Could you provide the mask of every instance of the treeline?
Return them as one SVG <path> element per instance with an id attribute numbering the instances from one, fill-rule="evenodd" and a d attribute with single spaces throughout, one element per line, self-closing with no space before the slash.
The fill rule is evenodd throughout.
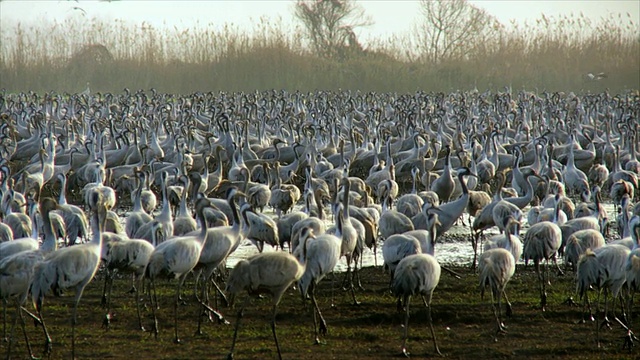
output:
<path id="1" fill-rule="evenodd" d="M 154 28 L 148 24 L 132 25 L 123 21 L 68 20 L 32 27 L 19 26 L 2 34 L 0 54 L 0 86 L 9 92 L 26 91 L 46 91 L 81 92 L 89 83 L 92 91 L 120 92 L 123 88 L 142 89 L 156 88 L 160 92 L 187 93 L 198 91 L 246 91 L 280 89 L 308 91 L 345 89 L 382 92 L 449 91 L 479 89 L 501 90 L 508 86 L 515 90 L 598 92 L 608 89 L 612 92 L 622 92 L 640 88 L 640 30 L 634 20 L 627 16 L 612 16 L 594 24 L 582 15 L 558 18 L 542 18 L 532 25 L 499 29 L 494 39 L 476 48 L 473 53 L 433 63 L 416 54 L 415 40 L 409 36 L 383 39 L 364 47 L 345 45 L 337 57 L 330 58 L 315 56 L 298 29 L 292 30 L 277 22 L 264 21 L 251 30 L 242 31 L 230 25 L 219 31 L 212 25 L 195 24 L 189 29 Z"/>

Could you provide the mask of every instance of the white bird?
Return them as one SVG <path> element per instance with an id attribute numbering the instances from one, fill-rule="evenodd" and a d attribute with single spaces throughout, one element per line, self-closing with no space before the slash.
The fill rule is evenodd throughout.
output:
<path id="1" fill-rule="evenodd" d="M 280 246 L 277 222 L 270 217 L 262 213 L 258 213 L 254 211 L 249 203 L 244 203 L 241 208 L 241 213 L 245 223 L 248 227 L 248 232 L 245 237 L 252 242 L 257 248 L 259 252 L 263 251 L 265 242 L 275 248 Z"/>
<path id="2" fill-rule="evenodd" d="M 205 234 L 206 238 L 195 269 L 199 271 L 197 277 L 195 286 L 202 278 L 202 297 L 200 299 L 203 309 L 211 312 L 221 320 L 220 314 L 210 310 L 206 304 L 207 299 L 209 279 L 212 278 L 213 273 L 227 258 L 230 254 L 234 252 L 245 237 L 247 230 L 243 225 L 239 216 L 235 200 L 239 197 L 246 195 L 234 187 L 227 189 L 227 196 L 226 200 L 232 212 L 233 222 L 232 226 L 221 226 L 208 229 Z M 201 323 L 202 317 L 199 317 L 197 333 L 201 333 Z M 222 293 L 215 281 L 211 282 L 215 286 L 219 293 Z M 199 217 L 200 221 L 204 222 L 203 218 Z"/>
<path id="3" fill-rule="evenodd" d="M 393 281 L 396 268 L 401 260 L 410 255 L 423 253 L 420 243 L 416 237 L 404 233 L 402 234 L 396 234 L 392 235 L 385 240 L 382 246 L 384 268 L 389 270 L 390 276 L 390 285 Z"/>
<path id="4" fill-rule="evenodd" d="M 7 319 L 6 308 L 8 300 L 12 297 L 15 297 L 16 312 L 11 330 L 11 336 L 8 341 L 7 352 L 7 358 L 11 358 L 11 347 L 14 340 L 13 338 L 15 321 L 19 315 L 30 359 L 34 358 L 29 340 L 26 332 L 24 319 L 22 313 L 22 307 L 26 301 L 29 291 L 29 285 L 33 279 L 34 269 L 37 263 L 44 259 L 44 253 L 36 250 L 31 251 L 25 251 L 3 258 L 0 262 L 0 299 L 2 299 L 4 308 L 3 317 L 3 340 L 6 340 L 6 323 Z"/>
<path id="5" fill-rule="evenodd" d="M 607 74 L 603 72 L 601 72 L 597 74 L 590 73 L 586 73 L 588 74 L 586 75 L 589 80 L 596 81 L 603 80 L 601 79 L 607 78 Z"/>
<path id="6" fill-rule="evenodd" d="M 341 240 L 335 236 L 330 234 L 323 234 L 316 237 L 312 229 L 304 229 L 301 238 L 301 243 L 294 254 L 305 267 L 305 270 L 298 283 L 304 301 L 309 294 L 314 307 L 314 323 L 315 345 L 320 343 L 318 332 L 325 336 L 327 332 L 327 327 L 326 322 L 320 310 L 315 297 L 315 290 L 318 284 L 327 274 L 332 272 L 338 262 L 340 255 Z M 317 325 L 317 317 L 319 317 L 320 325 Z"/>
<path id="7" fill-rule="evenodd" d="M 519 260 L 523 252 L 523 244 L 519 237 L 512 232 L 511 228 L 514 226 L 519 227 L 520 223 L 512 217 L 506 217 L 504 220 L 505 223 L 504 228 L 505 229 L 504 234 L 495 235 L 485 242 L 484 251 L 489 251 L 487 250 L 498 248 L 508 249 L 513 256 L 516 262 Z"/>
<path id="8" fill-rule="evenodd" d="M 134 285 L 141 280 L 152 253 L 158 242 L 157 237 L 162 236 L 161 231 L 161 225 L 158 221 L 153 221 L 152 244 L 145 239 L 131 239 L 123 236 L 109 240 L 103 239 L 103 253 L 102 260 L 106 269 L 105 281 L 102 302 L 107 308 L 107 322 L 110 314 L 111 294 L 115 272 L 130 273 L 133 277 L 133 290 L 135 293 L 136 307 L 140 329 L 144 330 L 141 319 L 139 300 L 139 286 Z"/>
<path id="9" fill-rule="evenodd" d="M 438 194 L 440 200 L 444 203 L 449 202 L 451 196 L 455 188 L 455 182 L 452 174 L 452 170 L 450 158 L 451 149 L 448 143 L 445 147 L 445 160 L 444 169 L 442 175 L 432 182 L 430 189 Z"/>
<path id="10" fill-rule="evenodd" d="M 630 221 L 629 225 L 631 236 L 635 244 L 634 249 L 631 250 L 625 266 L 627 291 L 627 311 L 629 322 L 629 326 L 631 326 L 633 297 L 635 293 L 640 287 L 640 245 L 638 242 L 640 238 L 640 216 L 634 216 Z"/>
<path id="11" fill-rule="evenodd" d="M 239 261 L 231 272 L 227 281 L 226 290 L 231 296 L 231 303 L 236 294 L 246 290 L 249 295 L 270 294 L 273 306 L 271 326 L 279 358 L 282 359 L 281 352 L 276 333 L 276 317 L 277 307 L 284 293 L 292 284 L 300 279 L 304 272 L 304 268 L 293 255 L 285 252 L 269 252 L 255 255 L 248 259 Z M 247 297 L 238 314 L 235 326 L 232 344 L 228 357 L 232 359 L 241 317 L 250 297 Z"/>
<path id="12" fill-rule="evenodd" d="M 187 191 L 183 191 L 180 198 L 180 203 L 179 208 L 173 221 L 173 236 L 181 236 L 189 233 L 197 229 L 197 224 L 195 220 L 191 215 L 188 210 L 187 205 Z M 189 180 L 187 176 L 184 175 L 179 178 L 184 183 L 184 187 L 187 188 L 189 187 Z"/>
<path id="13" fill-rule="evenodd" d="M 178 237 L 174 237 L 157 245 L 151 255 L 147 266 L 145 270 L 145 277 L 150 279 L 155 293 L 155 279 L 159 277 L 165 277 L 177 279 L 174 302 L 174 343 L 181 343 L 178 336 L 177 317 L 177 311 L 180 293 L 182 285 L 187 275 L 194 269 L 198 262 L 202 250 L 207 238 L 207 224 L 203 224 L 200 231 L 194 235 L 187 235 Z M 204 197 L 197 200 L 196 205 L 196 211 L 200 219 L 204 219 L 203 214 L 204 207 L 210 206 L 210 201 Z M 154 321 L 154 332 L 157 339 L 158 334 L 158 323 L 156 313 L 157 304 L 152 306 Z"/>
<path id="14" fill-rule="evenodd" d="M 622 245 L 614 244 L 609 244 L 593 250 L 588 249 L 580 259 L 577 266 L 576 290 L 581 298 L 584 298 L 585 308 L 587 304 L 591 310 L 588 298 L 588 290 L 594 286 L 597 290 L 599 294 L 604 288 L 605 294 L 604 322 L 603 325 L 609 322 L 607 315 L 607 292 L 610 291 L 612 296 L 614 307 L 614 319 L 615 317 L 615 303 L 620 291 L 626 280 L 626 265 L 630 252 L 628 248 Z M 596 321 L 596 333 L 598 348 L 600 345 L 600 323 Z"/>
<path id="15" fill-rule="evenodd" d="M 547 300 L 546 287 L 546 283 L 548 282 L 548 260 L 551 259 L 556 263 L 556 255 L 562 241 L 562 233 L 557 224 L 547 221 L 542 221 L 530 227 L 525 234 L 523 243 L 524 243 L 523 255 L 526 265 L 529 260 L 533 260 L 535 268 L 540 284 L 541 308 L 544 312 Z M 540 261 L 546 260 L 545 272 L 547 275 L 546 281 L 544 275 L 540 270 Z"/>
<path id="16" fill-rule="evenodd" d="M 598 230 L 592 229 L 585 229 L 577 231 L 570 235 L 565 246 L 564 255 L 565 264 L 574 268 L 576 267 L 581 256 L 589 249 L 593 250 L 605 245 L 605 240 L 602 234 Z"/>
<path id="17" fill-rule="evenodd" d="M 436 353 L 442 355 L 438 347 L 431 316 L 431 301 L 434 290 L 439 282 L 441 272 L 441 268 L 437 260 L 432 255 L 426 254 L 414 254 L 406 257 L 398 264 L 391 287 L 394 295 L 398 297 L 403 297 L 405 306 L 404 331 L 402 349 L 402 353 L 407 357 L 409 354 L 406 349 L 406 344 L 408 336 L 408 328 L 410 299 L 412 295 L 421 295 L 427 309 L 427 317 Z"/>
<path id="18" fill-rule="evenodd" d="M 36 219 L 37 205 L 34 200 L 28 200 L 29 212 L 32 219 L 29 221 L 33 228 L 29 236 L 25 237 L 15 238 L 14 240 L 0 243 L 0 260 L 4 258 L 22 251 L 36 250 L 39 246 L 39 237 L 37 221 Z"/>
<path id="19" fill-rule="evenodd" d="M 85 239 L 88 235 L 88 221 L 85 213 L 79 206 L 68 204 L 66 199 L 67 181 L 65 174 L 59 174 L 58 178 L 61 182 L 61 186 L 57 210 L 62 216 L 66 227 L 67 241 L 66 245 L 74 245 L 78 237 Z"/>
<path id="20" fill-rule="evenodd" d="M 359 304 L 355 296 L 355 288 L 353 282 L 353 275 L 356 271 L 357 266 L 356 255 L 356 250 L 358 239 L 358 234 L 351 222 L 345 219 L 345 212 L 343 206 L 339 205 L 336 217 L 336 227 L 335 236 L 341 239 L 341 244 L 340 257 L 346 257 L 347 271 L 345 276 L 352 295 L 354 305 Z M 352 261 L 354 268 L 353 273 L 351 270 Z"/>
<path id="21" fill-rule="evenodd" d="M 509 248 L 494 248 L 484 251 L 479 258 L 478 267 L 481 293 L 482 298 L 486 287 L 490 287 L 491 293 L 492 305 L 497 324 L 498 332 L 505 332 L 505 328 L 501 318 L 501 303 L 503 295 L 507 305 L 506 310 L 506 314 L 509 318 L 513 312 L 505 291 L 505 287 L 515 272 L 515 260 Z"/>
<path id="22" fill-rule="evenodd" d="M 128 237 L 133 238 L 138 230 L 145 224 L 151 222 L 153 219 L 144 209 L 142 205 L 141 195 L 143 190 L 144 181 L 140 180 L 138 186 L 137 190 L 132 194 L 133 200 L 133 207 L 125 219 L 125 231 Z"/>
<path id="23" fill-rule="evenodd" d="M 21 309 L 26 301 L 29 292 L 29 288 L 32 281 L 36 264 L 43 260 L 45 255 L 57 249 L 57 241 L 47 214 L 56 209 L 57 205 L 53 199 L 49 198 L 45 198 L 41 200 L 40 209 L 43 215 L 43 228 L 45 235 L 43 243 L 40 249 L 23 251 L 4 257 L 0 261 L 0 298 L 3 302 L 3 339 L 6 339 L 6 320 L 7 322 L 6 309 L 7 303 L 10 298 L 15 297 L 16 305 L 16 312 L 13 323 L 15 326 L 15 320 L 20 317 L 22 326 L 30 357 L 33 357 L 29 341 L 25 330 L 25 326 Z M 13 340 L 13 325 L 7 351 L 7 355 L 9 358 Z"/>
<path id="24" fill-rule="evenodd" d="M 102 243 L 102 233 L 107 213 L 107 209 L 111 204 L 111 199 L 104 199 L 105 193 L 100 191 L 95 191 L 86 197 L 88 207 L 93 211 L 92 238 L 90 242 L 62 249 L 52 253 L 36 266 L 33 282 L 30 289 L 34 305 L 42 322 L 45 335 L 45 354 L 49 355 L 52 349 L 51 339 L 43 318 L 44 297 L 50 291 L 59 292 L 66 289 L 75 288 L 76 293 L 72 315 L 72 357 L 75 358 L 75 330 L 77 319 L 77 308 L 85 288 L 95 275 L 100 263 Z"/>
<path id="25" fill-rule="evenodd" d="M 14 212 L 12 208 L 12 204 L 17 196 L 17 193 L 13 190 L 9 190 L 2 200 L 5 206 L 4 212 L 3 223 L 11 228 L 15 240 L 16 239 L 30 237 L 36 228 L 33 224 L 33 216 L 36 215 L 28 211 L 29 215 L 19 212 Z M 28 206 L 28 202 L 24 203 Z"/>

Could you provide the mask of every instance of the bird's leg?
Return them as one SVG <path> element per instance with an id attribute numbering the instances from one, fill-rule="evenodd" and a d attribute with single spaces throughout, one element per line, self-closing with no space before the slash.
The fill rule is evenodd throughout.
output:
<path id="1" fill-rule="evenodd" d="M 447 267 L 443 266 L 441 266 L 441 270 L 442 270 L 448 273 L 455 278 L 459 280 L 462 278 L 462 275 L 452 270 Z"/>
<path id="2" fill-rule="evenodd" d="M 335 308 L 334 296 L 335 288 L 335 282 L 336 274 L 333 272 L 331 272 L 332 281 L 331 282 L 331 308 Z"/>
<path id="3" fill-rule="evenodd" d="M 156 286 L 155 284 L 155 280 L 151 280 L 153 281 L 150 281 L 150 300 L 152 300 L 151 297 L 152 296 L 154 301 L 151 301 L 152 306 L 155 306 L 158 310 L 159 308 L 159 304 L 157 296 Z M 152 295 L 151 295 L 151 291 L 154 294 Z M 155 305 L 153 305 L 154 303 L 155 300 Z"/>
<path id="4" fill-rule="evenodd" d="M 430 330 L 432 337 L 434 345 L 434 350 L 438 355 L 442 356 L 442 354 L 439 349 L 433 326 L 433 324 L 431 312 L 431 306 L 430 306 L 432 294 L 430 293 L 427 300 L 423 295 L 422 299 L 424 303 L 427 308 L 427 317 L 429 324 Z"/>
<path id="5" fill-rule="evenodd" d="M 624 350 L 627 346 L 629 349 L 629 351 L 631 351 L 634 345 L 634 341 L 638 340 L 634 333 L 631 331 L 630 327 L 627 326 L 617 318 L 616 319 L 616 320 L 619 324 L 627 333 L 624 337 L 624 341 L 622 349 Z"/>
<path id="6" fill-rule="evenodd" d="M 473 234 L 471 238 L 472 246 L 474 252 L 473 261 L 471 265 L 472 270 L 476 271 L 474 270 L 476 269 L 477 255 L 477 244 L 480 232 L 477 232 Z"/>
<path id="7" fill-rule="evenodd" d="M 52 341 L 50 335 L 46 326 L 45 321 L 42 315 L 42 305 L 38 305 L 37 307 L 38 315 L 42 325 L 45 337 L 44 356 L 48 356 L 51 354 L 52 350 Z"/>
<path id="8" fill-rule="evenodd" d="M 27 314 L 27 315 L 33 319 L 34 323 L 35 326 L 42 325 L 42 321 L 39 319 L 40 318 L 23 307 L 21 307 L 22 312 Z"/>
<path id="9" fill-rule="evenodd" d="M 2 299 L 3 311 L 3 333 L 2 338 L 4 342 L 7 342 L 8 341 L 6 328 L 7 322 L 7 301 L 6 299 Z"/>
<path id="10" fill-rule="evenodd" d="M 545 261 L 544 274 L 545 278 L 546 276 L 545 286 L 548 285 L 550 286 L 551 285 L 550 281 L 549 270 L 549 261 L 547 258 Z"/>
<path id="11" fill-rule="evenodd" d="M 158 309 L 157 297 L 155 297 L 156 303 L 154 305 L 153 301 L 153 297 L 155 296 L 155 281 L 151 280 L 150 281 L 150 287 L 153 289 L 150 289 L 149 294 L 149 300 L 151 304 L 152 312 L 154 320 L 154 322 L 152 326 L 152 330 L 155 336 L 156 341 L 157 340 L 159 331 L 158 326 L 158 322 L 156 313 L 157 307 Z"/>
<path id="12" fill-rule="evenodd" d="M 579 306 L 574 300 L 573 296 L 568 296 L 568 298 L 562 303 L 563 305 L 574 306 Z"/>
<path id="13" fill-rule="evenodd" d="M 110 312 L 110 308 L 112 293 L 113 284 L 114 276 L 112 275 L 108 275 L 107 273 L 108 285 L 107 293 L 106 306 L 106 314 L 103 322 L 103 326 L 108 330 L 110 327 L 110 321 L 112 316 Z"/>
<path id="14" fill-rule="evenodd" d="M 26 344 L 29 355 L 29 358 L 34 359 L 32 348 L 26 331 L 26 326 L 25 322 L 19 302 L 17 302 L 18 312 L 19 318 L 20 316 L 21 325 L 25 339 Z M 7 358 L 9 358 L 9 350 L 7 350 Z"/>
<path id="15" fill-rule="evenodd" d="M 540 270 L 540 264 L 538 260 L 536 260 L 534 264 L 537 276 L 539 281 L 540 287 L 541 308 L 543 312 L 545 310 L 546 302 L 546 295 L 544 287 L 544 279 L 543 275 Z"/>
<path id="16" fill-rule="evenodd" d="M 225 320 L 222 314 L 208 306 L 207 304 L 201 303 L 200 303 L 204 308 L 204 310 L 208 312 L 211 315 L 215 316 L 219 324 L 229 324 L 229 322 Z"/>
<path id="17" fill-rule="evenodd" d="M 277 304 L 273 304 L 273 312 L 271 325 L 274 338 L 278 354 L 279 360 L 282 360 L 282 357 L 281 352 L 276 333 L 276 320 Z"/>
<path id="18" fill-rule="evenodd" d="M 502 294 L 504 297 L 506 304 L 506 313 L 507 317 L 511 318 L 513 314 L 511 304 L 507 296 L 505 291 L 503 289 Z"/>
<path id="19" fill-rule="evenodd" d="M 15 331 L 15 327 L 17 323 L 18 315 L 20 311 L 20 306 L 18 305 L 16 309 L 17 310 L 12 317 L 12 325 L 10 331 L 10 335 L 8 340 L 7 355 L 6 359 L 9 360 L 10 358 L 11 347 L 13 342 Z M 18 298 L 17 300 L 16 298 L 16 302 L 19 302 Z M 26 337 L 26 333 L 25 331 L 25 335 Z"/>
<path id="20" fill-rule="evenodd" d="M 200 280 L 200 278 L 202 274 L 202 269 L 195 274 L 194 289 L 194 294 L 197 300 L 199 300 L 198 297 L 198 284 Z"/>
<path id="21" fill-rule="evenodd" d="M 402 347 L 402 353 L 405 357 L 409 357 L 410 353 L 406 350 L 406 345 L 408 337 L 408 333 L 409 313 L 409 308 L 410 298 L 409 294 L 404 296 L 405 302 L 405 308 L 404 327 L 404 331 Z"/>
<path id="22" fill-rule="evenodd" d="M 223 307 L 227 307 L 230 305 L 226 296 L 219 286 L 212 277 L 211 280 L 211 281 L 216 290 L 216 291 L 220 296 L 222 300 L 223 304 L 222 305 Z"/>
<path id="23" fill-rule="evenodd" d="M 110 307 L 112 295 L 113 284 L 114 278 L 113 273 L 110 277 L 109 275 L 109 284 L 107 298 L 107 312 L 111 311 L 110 310 Z"/>
<path id="24" fill-rule="evenodd" d="M 174 343 L 176 344 L 180 344 L 181 342 L 178 335 L 177 312 L 178 314 L 178 304 L 180 300 L 180 295 L 182 282 L 184 281 L 185 275 L 183 275 L 178 279 L 178 283 L 176 288 L 176 292 L 174 304 Z"/>
<path id="25" fill-rule="evenodd" d="M 373 244 L 372 251 L 373 249 L 374 257 L 374 266 L 377 267 L 377 239 L 374 239 Z"/>
<path id="26" fill-rule="evenodd" d="M 350 266 L 350 260 L 351 259 L 347 258 L 347 270 L 343 278 L 342 287 L 344 291 L 348 290 L 348 286 L 349 282 L 351 269 Z"/>
<path id="27" fill-rule="evenodd" d="M 110 275 L 110 270 L 108 269 L 106 269 L 105 278 L 102 296 L 101 301 L 101 305 L 104 309 L 106 307 L 107 303 L 107 296 L 108 286 Z"/>
<path id="28" fill-rule="evenodd" d="M 629 318 L 629 325 L 631 325 L 631 321 L 633 312 L 632 310 L 632 306 L 634 302 L 634 299 L 635 291 L 632 291 L 631 293 L 629 307 L 629 312 L 628 310 Z"/>
<path id="29" fill-rule="evenodd" d="M 600 326 L 598 321 L 595 321 L 596 331 L 596 333 L 597 347 L 600 348 L 600 330 L 601 326 Z M 600 295 L 601 291 L 599 289 L 598 294 L 596 306 L 596 318 L 597 320 L 599 309 L 599 305 Z"/>
<path id="30" fill-rule="evenodd" d="M 132 280 L 131 282 L 132 286 L 128 293 L 131 294 L 137 293 L 136 282 L 137 278 L 135 273 L 133 273 L 132 276 Z"/>
<path id="31" fill-rule="evenodd" d="M 85 283 L 83 287 L 82 285 L 77 291 L 75 298 L 72 316 L 72 359 L 76 359 L 75 352 L 75 329 L 77 321 L 77 310 L 79 303 L 81 297 L 84 290 L 84 287 L 86 285 Z"/>
<path id="32" fill-rule="evenodd" d="M 208 285 L 208 284 L 205 278 L 205 281 L 203 285 L 201 290 L 202 292 L 202 296 L 200 297 L 197 292 L 195 292 L 195 296 L 197 301 L 201 304 L 201 309 L 200 313 L 198 317 L 198 324 L 197 329 L 195 333 L 195 335 L 201 335 L 203 334 L 201 329 L 202 323 L 202 318 L 205 316 L 206 312 L 205 308 L 205 304 L 202 299 L 203 298 L 205 297 L 208 292 L 206 289 Z M 200 277 L 201 273 L 201 272 L 196 276 L 196 281 L 197 283 Z M 196 288 L 197 290 L 197 286 L 196 284 Z"/>
<path id="33" fill-rule="evenodd" d="M 506 333 L 506 328 L 507 328 L 501 320 L 501 312 L 502 298 L 502 294 L 504 291 L 503 289 L 502 291 L 497 293 L 497 310 L 496 310 L 499 328 L 499 332 L 502 333 Z"/>
<path id="34" fill-rule="evenodd" d="M 492 288 L 491 293 L 491 304 L 494 316 L 496 321 L 497 327 L 494 340 L 497 341 L 497 335 L 501 333 L 505 333 L 505 331 L 503 327 L 503 325 L 500 320 L 500 307 L 499 298 L 497 304 L 496 301 L 496 295 L 494 290 Z"/>
<path id="35" fill-rule="evenodd" d="M 627 321 L 627 315 L 623 297 L 622 292 L 619 292 L 618 298 L 620 301 L 620 305 L 622 318 L 625 322 L 629 323 Z M 614 319 L 620 322 L 620 320 L 616 317 L 615 312 L 615 298 L 614 300 L 614 304 L 613 311 Z"/>
<path id="36" fill-rule="evenodd" d="M 587 308 L 588 306 L 589 316 L 589 320 L 593 322 L 595 319 L 593 315 L 592 306 L 591 308 L 591 303 L 589 300 L 588 296 L 588 292 L 585 292 L 586 302 Z M 597 317 L 597 313 L 598 303 L 596 303 L 596 315 Z M 597 301 L 599 301 L 599 295 L 598 293 Z"/>
<path id="37" fill-rule="evenodd" d="M 318 345 L 321 344 L 318 333 L 318 323 L 316 310 L 314 307 L 312 310 L 313 316 L 314 336 L 314 345 Z"/>
<path id="38" fill-rule="evenodd" d="M 564 276 L 564 272 L 560 267 L 558 264 L 556 256 L 553 256 L 553 261 L 558 272 L 557 271 L 558 276 Z"/>
<path id="39" fill-rule="evenodd" d="M 365 289 L 362 285 L 360 277 L 360 274 L 358 270 L 357 265 L 356 267 L 354 263 L 354 275 L 357 281 L 357 285 L 360 290 L 365 291 Z"/>
<path id="40" fill-rule="evenodd" d="M 241 317 L 242 319 L 244 309 L 247 304 L 249 300 L 249 297 L 247 297 L 244 302 L 238 313 L 235 326 L 234 331 L 231 348 L 227 358 L 229 360 L 233 359 L 233 354 L 237 337 L 237 333 L 239 328 Z"/>
<path id="41" fill-rule="evenodd" d="M 357 301 L 355 294 L 355 288 L 353 282 L 353 274 L 350 270 L 350 266 L 351 258 L 348 258 L 347 265 L 348 263 L 348 273 L 350 274 L 349 281 L 349 285 L 352 296 L 354 306 L 355 305 L 360 305 L 360 302 Z"/>
<path id="42" fill-rule="evenodd" d="M 137 315 L 139 323 L 139 327 L 144 333 L 145 329 L 142 323 L 142 320 L 140 308 L 140 300 L 139 287 L 143 286 L 143 284 L 139 284 L 137 288 L 134 284 L 135 294 L 135 298 Z M 144 281 L 141 278 L 140 281 Z"/>
<path id="43" fill-rule="evenodd" d="M 605 287 L 604 292 L 604 314 L 603 321 L 601 325 L 601 327 L 607 326 L 606 327 L 610 329 L 611 329 L 611 324 L 608 317 L 608 288 Z M 614 299 L 614 303 L 615 305 L 615 301 Z"/>
<path id="44" fill-rule="evenodd" d="M 315 315 L 317 312 L 320 322 L 318 329 L 319 329 L 319 333 L 325 336 L 328 331 L 327 327 L 326 322 L 319 308 L 317 301 L 315 297 L 315 287 L 312 282 L 311 289 L 311 300 L 313 304 L 314 308 L 314 330 L 316 327 L 316 317 Z M 320 343 L 317 330 L 315 336 L 316 336 L 315 343 L 318 344 Z"/>

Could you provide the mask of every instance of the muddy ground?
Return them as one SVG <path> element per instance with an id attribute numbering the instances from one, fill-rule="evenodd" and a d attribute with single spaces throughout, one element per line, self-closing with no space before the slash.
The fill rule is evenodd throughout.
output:
<path id="1" fill-rule="evenodd" d="M 567 359 L 638 358 L 639 349 L 623 349 L 624 330 L 615 323 L 601 330 L 601 347 L 596 345 L 596 326 L 594 322 L 579 323 L 582 308 L 563 304 L 573 289 L 573 274 L 569 272 L 562 277 L 551 270 L 548 305 L 545 312 L 540 311 L 537 279 L 533 268 L 518 265 L 516 273 L 506 289 L 513 306 L 513 317 L 504 319 L 508 333 L 496 335 L 496 327 L 488 297 L 481 299 L 476 274 L 467 267 L 450 267 L 462 276 L 459 280 L 444 271 L 434 294 L 432 306 L 435 331 L 440 349 L 445 357 L 455 359 L 505 359 L 514 358 L 537 359 Z M 160 332 L 157 340 L 148 330 L 152 327 L 151 308 L 143 309 L 145 332 L 138 329 L 133 295 L 129 294 L 130 282 L 129 277 L 116 279 L 113 292 L 111 325 L 108 330 L 104 327 L 105 309 L 100 305 L 104 274 L 100 272 L 86 290 L 79 306 L 76 351 L 77 359 L 221 359 L 227 356 L 231 343 L 237 310 L 243 299 L 237 299 L 235 308 L 219 308 L 231 324 L 225 325 L 214 322 L 205 322 L 202 335 L 195 335 L 199 309 L 193 296 L 193 278 L 189 276 L 185 288 L 185 305 L 180 305 L 178 324 L 182 344 L 173 344 L 173 282 L 159 281 L 158 288 L 161 306 L 159 313 Z M 387 290 L 388 277 L 380 268 L 368 267 L 360 271 L 364 289 L 356 292 L 360 305 L 353 305 L 349 294 L 341 290 L 335 291 L 335 307 L 331 308 L 331 278 L 326 278 L 320 283 L 317 293 L 318 302 L 325 316 L 329 331 L 319 346 L 314 344 L 310 301 L 304 308 L 298 291 L 289 288 L 278 309 L 277 331 L 284 359 L 379 359 L 398 358 L 401 354 L 403 313 L 397 310 L 395 300 Z M 276 359 L 277 354 L 270 328 L 270 299 L 251 299 L 241 323 L 234 359 Z M 70 319 L 74 292 L 68 292 L 57 298 L 50 294 L 45 301 L 44 316 L 53 339 L 52 359 L 71 358 L 71 332 Z M 436 357 L 428 327 L 425 308 L 418 297 L 411 304 L 408 349 L 413 357 Z M 27 319 L 27 330 L 36 356 L 41 356 L 43 348 L 43 332 Z M 11 359 L 28 358 L 24 340 L 18 327 Z M 7 344 L 3 341 L 0 353 L 6 356 Z M 343 275 L 337 273 L 336 290 Z M 635 315 L 634 323 L 640 323 Z"/>

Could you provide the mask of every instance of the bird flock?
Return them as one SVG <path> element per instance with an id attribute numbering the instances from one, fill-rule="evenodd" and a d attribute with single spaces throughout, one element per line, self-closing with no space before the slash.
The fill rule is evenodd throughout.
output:
<path id="1" fill-rule="evenodd" d="M 228 358 L 233 358 L 241 318 L 251 296 L 267 296 L 273 303 L 271 327 L 278 356 L 282 358 L 276 330 L 277 307 L 286 290 L 295 286 L 304 301 L 312 300 L 314 342 L 320 343 L 328 328 L 314 291 L 343 258 L 347 266 L 340 288 L 349 291 L 353 305 L 359 304 L 357 293 L 363 286 L 359 274 L 364 253 L 382 251 L 381 264 L 389 274 L 389 290 L 397 299 L 397 310 L 405 315 L 402 353 L 407 356 L 411 296 L 423 297 L 435 353 L 441 354 L 431 318 L 431 302 L 443 271 L 458 276 L 436 260 L 436 245 L 454 225 L 468 227 L 469 243 L 475 254 L 471 265 L 477 272 L 480 295 L 490 292 L 496 335 L 506 333 L 505 320 L 513 314 L 506 289 L 518 262 L 532 263 L 539 280 L 540 312 L 548 308 L 547 294 L 551 271 L 570 272 L 575 280 L 575 293 L 583 302 L 583 312 L 594 319 L 589 295 L 605 293 L 603 317 L 595 321 L 597 343 L 600 347 L 600 327 L 614 319 L 625 331 L 625 347 L 633 345 L 633 295 L 640 286 L 640 205 L 638 201 L 640 165 L 640 96 L 636 93 L 614 95 L 535 92 L 468 92 L 407 94 L 317 91 L 308 93 L 279 91 L 197 93 L 182 95 L 124 89 L 123 93 L 0 93 L 0 297 L 3 302 L 3 338 L 8 340 L 7 358 L 11 357 L 14 329 L 20 318 L 29 355 L 33 356 L 23 314 L 32 317 L 44 331 L 46 357 L 54 351 L 46 322 L 45 300 L 70 289 L 75 295 L 71 318 L 73 358 L 78 307 L 85 287 L 98 276 L 105 278 L 102 302 L 106 312 L 105 325 L 110 327 L 111 289 L 117 273 L 130 276 L 140 330 L 146 331 L 140 303 L 149 304 L 154 320 L 149 331 L 159 337 L 157 279 L 174 281 L 174 342 L 179 343 L 180 305 L 190 293 L 183 288 L 187 277 L 195 276 L 194 298 L 199 306 L 198 333 L 205 317 L 229 324 L 218 305 L 233 305 L 238 293 L 248 294 L 238 311 Z M 226 262 L 244 241 L 255 245 L 258 253 L 228 268 Z M 10 337 L 7 333 L 7 305 L 16 304 Z M 605 211 L 603 199 L 616 205 L 616 214 Z"/>

